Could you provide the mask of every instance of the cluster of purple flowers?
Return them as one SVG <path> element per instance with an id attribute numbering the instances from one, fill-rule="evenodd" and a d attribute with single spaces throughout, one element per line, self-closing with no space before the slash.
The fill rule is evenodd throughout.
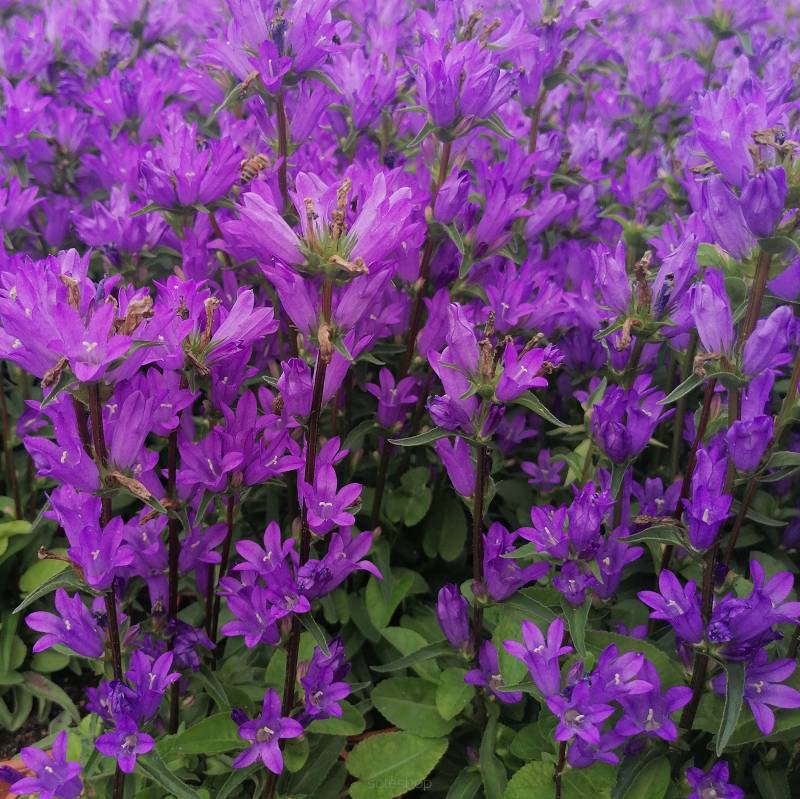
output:
<path id="1" fill-rule="evenodd" d="M 795 601 L 800 440 L 795 433 L 799 376 L 800 92 L 795 79 L 800 21 L 790 0 L 683 0 L 654 7 L 628 0 L 377 2 L 273 0 L 25 0 L 0 3 L 0 369 L 3 515 L 33 528 L 30 547 L 10 546 L 0 523 L 0 566 L 26 572 L 40 557 L 64 569 L 21 599 L 33 664 L 66 662 L 84 681 L 81 763 L 67 759 L 66 716 L 51 715 L 51 750 L 22 749 L 25 772 L 0 770 L 17 793 L 76 799 L 108 757 L 99 793 L 119 799 L 164 778 L 169 792 L 184 778 L 214 796 L 226 770 L 264 765 L 264 799 L 298 793 L 342 795 L 348 771 L 359 797 L 381 782 L 368 768 L 382 739 L 423 731 L 422 741 L 455 728 L 440 781 L 475 787 L 476 764 L 488 795 L 500 795 L 518 748 L 497 744 L 529 723 L 555 722 L 555 796 L 566 772 L 673 750 L 674 765 L 697 799 L 742 799 L 724 761 L 708 762 L 704 732 L 714 735 L 719 756 L 748 714 L 709 728 L 708 716 L 744 704 L 764 738 L 780 732 L 781 710 L 800 708 L 793 679 L 800 636 L 800 603 Z M 210 717 L 239 731 L 211 767 L 181 762 L 181 738 Z M 381 697 L 383 674 L 410 667 L 425 686 L 405 697 L 426 712 L 397 714 Z M 342 732 L 344 747 L 313 781 L 319 730 Z M 0 694 L 27 690 L 9 659 L 17 639 L 1 651 Z M 450 709 L 451 676 L 475 701 Z M 774 756 L 747 751 L 736 774 L 749 780 L 745 766 Z M 522 661 L 531 683 L 506 679 Z M 552 620 L 546 633 L 530 620 L 536 610 Z M 225 795 L 241 796 L 245 775 Z"/>

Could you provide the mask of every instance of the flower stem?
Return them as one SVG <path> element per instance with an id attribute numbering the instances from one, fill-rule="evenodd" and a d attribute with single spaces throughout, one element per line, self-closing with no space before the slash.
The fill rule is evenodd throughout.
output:
<path id="1" fill-rule="evenodd" d="M 278 146 L 280 161 L 278 172 L 278 179 L 281 196 L 283 201 L 284 211 L 289 207 L 290 203 L 288 191 L 288 179 L 287 175 L 288 167 L 288 125 L 285 104 L 285 97 L 282 89 L 276 94 L 276 117 L 278 137 Z"/>
<path id="2" fill-rule="evenodd" d="M 223 545 L 219 570 L 216 582 L 216 590 L 213 591 L 213 611 L 211 617 L 209 628 L 210 629 L 209 636 L 213 644 L 217 642 L 218 626 L 221 603 L 221 598 L 218 591 L 219 584 L 222 578 L 226 576 L 228 568 L 231 547 L 233 535 L 233 525 L 235 513 L 235 496 L 232 492 L 227 498 L 226 509 L 226 522 L 227 530 L 225 539 Z"/>
<path id="3" fill-rule="evenodd" d="M 108 461 L 108 453 L 105 441 L 99 383 L 93 382 L 86 385 L 87 389 L 94 457 L 97 464 L 102 486 L 102 473 Z M 116 580 L 112 580 L 111 587 L 104 596 L 107 619 L 109 645 L 114 679 L 123 682 L 122 659 L 119 626 L 116 605 L 115 586 Z M 114 777 L 112 797 L 116 799 L 122 799 L 124 783 L 124 777 L 117 763 Z M 107 496 L 101 496 L 101 523 L 104 527 L 110 522 L 112 515 L 111 499 Z M 79 436 L 86 433 L 86 420 L 79 403 L 74 402 Z"/>
<path id="4" fill-rule="evenodd" d="M 631 388 L 636 378 L 641 357 L 645 344 L 645 339 L 641 337 L 637 336 L 630 357 L 623 374 L 623 381 L 625 388 Z"/>
<path id="5" fill-rule="evenodd" d="M 708 655 L 704 652 L 696 652 L 691 679 L 692 698 L 685 707 L 680 719 L 680 724 L 683 729 L 690 730 L 693 725 L 705 685 L 706 676 L 708 667 Z M 719 550 L 718 538 L 705 556 L 703 568 L 703 580 L 701 606 L 701 613 L 706 634 L 713 609 L 714 587 L 714 575 L 717 557 Z M 740 417 L 740 390 L 730 390 L 728 402 L 728 422 L 729 426 Z M 728 494 L 732 488 L 735 472 L 730 463 L 723 491 Z"/>
<path id="6" fill-rule="evenodd" d="M 479 444 L 476 448 L 476 470 L 475 485 L 473 497 L 472 555 L 473 565 L 473 590 L 483 584 L 483 525 L 485 490 L 485 478 L 487 463 L 487 447 Z M 480 645 L 483 611 L 482 605 L 475 596 L 473 607 L 472 634 L 472 644 L 476 657 Z"/>
<path id="7" fill-rule="evenodd" d="M 561 741 L 559 747 L 558 760 L 554 770 L 555 799 L 561 799 L 562 793 L 562 775 L 564 771 L 566 760 L 567 746 L 567 742 Z"/>
<path id="8" fill-rule="evenodd" d="M 769 272 L 771 254 L 763 250 L 759 254 L 753 284 L 750 292 L 748 304 L 738 339 L 740 352 L 754 329 L 759 318 Z"/>
<path id="9" fill-rule="evenodd" d="M 535 152 L 537 147 L 538 141 L 539 127 L 544 103 L 546 98 L 547 91 L 543 81 L 536 101 L 532 110 L 528 144 L 528 153 L 531 154 Z"/>
<path id="10" fill-rule="evenodd" d="M 312 485 L 315 479 L 319 424 L 323 404 L 322 400 L 329 355 L 320 348 L 314 375 L 311 407 L 309 416 L 304 477 L 305 483 Z M 300 638 L 302 626 L 295 615 L 292 620 L 291 634 L 287 647 L 287 661 L 282 708 L 282 716 L 289 716 L 293 706 Z M 301 521 L 299 563 L 301 568 L 309 559 L 311 539 L 306 503 L 301 503 Z M 331 312 L 332 282 L 326 279 L 323 288 L 323 320 L 326 325 L 330 324 Z"/>
<path id="11" fill-rule="evenodd" d="M 673 480 L 677 476 L 679 469 L 682 440 L 685 419 L 688 403 L 688 395 L 684 395 L 677 401 L 674 424 L 671 456 L 670 473 Z M 685 381 L 691 372 L 697 349 L 698 336 L 695 330 L 691 335 L 681 368 L 680 377 L 681 382 Z"/>
<path id="12" fill-rule="evenodd" d="M 683 511 L 683 500 L 688 497 L 691 484 L 691 480 L 697 459 L 697 451 L 705 435 L 710 417 L 711 408 L 716 384 L 716 378 L 712 378 L 706 385 L 703 403 L 700 417 L 690 452 L 682 484 L 681 490 L 673 516 L 676 521 L 680 521 Z M 665 547 L 659 569 L 659 573 L 668 567 L 675 547 L 669 543 Z"/>
<path id="13" fill-rule="evenodd" d="M 174 649 L 178 603 L 178 565 L 180 548 L 179 535 L 180 521 L 171 514 L 168 520 L 168 619 L 172 626 L 169 642 L 170 652 Z M 178 433 L 177 428 L 168 436 L 167 459 L 167 482 L 166 495 L 169 500 L 174 500 L 176 483 L 178 446 Z M 173 734 L 177 731 L 179 720 L 179 680 L 171 685 L 170 695 L 169 733 Z"/>
<path id="14" fill-rule="evenodd" d="M 420 263 L 419 277 L 415 285 L 415 295 L 406 336 L 406 351 L 397 376 L 398 381 L 410 372 L 416 346 L 416 341 L 422 326 L 425 292 L 431 264 L 437 242 L 428 231 L 424 243 Z M 380 514 L 387 473 L 393 447 L 385 440 L 380 459 L 371 512 L 371 523 L 374 528 L 380 522 Z M 443 142 L 437 178 L 433 186 L 430 207 L 433 208 L 440 189 L 448 175 L 452 148 L 452 141 Z"/>
<path id="15" fill-rule="evenodd" d="M 99 384 L 94 382 L 87 385 L 92 438 L 95 458 L 102 479 L 102 472 L 108 461 L 108 454 L 104 434 Z M 111 654 L 114 679 L 122 681 L 123 677 L 120 639 L 115 594 L 115 582 L 105 596 L 105 602 L 108 619 L 108 635 Z M 107 496 L 101 496 L 101 523 L 104 528 L 110 521 L 112 516 L 111 498 Z"/>

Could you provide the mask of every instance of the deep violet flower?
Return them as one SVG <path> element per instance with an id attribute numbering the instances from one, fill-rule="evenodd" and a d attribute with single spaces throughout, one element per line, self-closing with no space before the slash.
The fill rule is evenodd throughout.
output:
<path id="1" fill-rule="evenodd" d="M 261 714 L 255 720 L 245 720 L 239 723 L 239 736 L 250 745 L 233 760 L 233 768 L 243 768 L 250 765 L 260 759 L 267 769 L 276 774 L 283 772 L 284 764 L 280 741 L 284 739 L 295 738 L 303 734 L 303 726 L 297 720 L 281 716 L 281 698 L 274 689 L 269 689 L 265 695 Z"/>

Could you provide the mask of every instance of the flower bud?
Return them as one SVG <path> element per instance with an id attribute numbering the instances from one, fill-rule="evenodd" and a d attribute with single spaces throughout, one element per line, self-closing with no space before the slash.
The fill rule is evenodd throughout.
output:
<path id="1" fill-rule="evenodd" d="M 742 214 L 749 228 L 755 236 L 764 237 L 772 235 L 782 215 L 787 191 L 786 177 L 783 167 L 775 167 L 751 178 L 742 190 L 741 199 Z"/>
<path id="2" fill-rule="evenodd" d="M 444 182 L 438 192 L 434 205 L 434 219 L 444 225 L 451 223 L 464 206 L 470 189 L 470 175 L 468 171 L 462 170 L 457 173 L 453 171 Z"/>
<path id="3" fill-rule="evenodd" d="M 436 611 L 440 626 L 446 638 L 455 647 L 460 648 L 465 647 L 469 640 L 468 602 L 462 595 L 457 585 L 453 584 L 448 584 L 441 589 L 438 595 Z"/>

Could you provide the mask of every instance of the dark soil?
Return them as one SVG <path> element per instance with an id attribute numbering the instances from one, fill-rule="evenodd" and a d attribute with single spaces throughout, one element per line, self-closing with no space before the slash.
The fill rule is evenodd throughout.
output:
<path id="1" fill-rule="evenodd" d="M 47 725 L 39 723 L 33 719 L 29 719 L 22 727 L 14 732 L 10 732 L 4 729 L 0 729 L 0 760 L 7 760 L 15 757 L 21 748 L 33 745 L 47 735 L 48 729 Z"/>

